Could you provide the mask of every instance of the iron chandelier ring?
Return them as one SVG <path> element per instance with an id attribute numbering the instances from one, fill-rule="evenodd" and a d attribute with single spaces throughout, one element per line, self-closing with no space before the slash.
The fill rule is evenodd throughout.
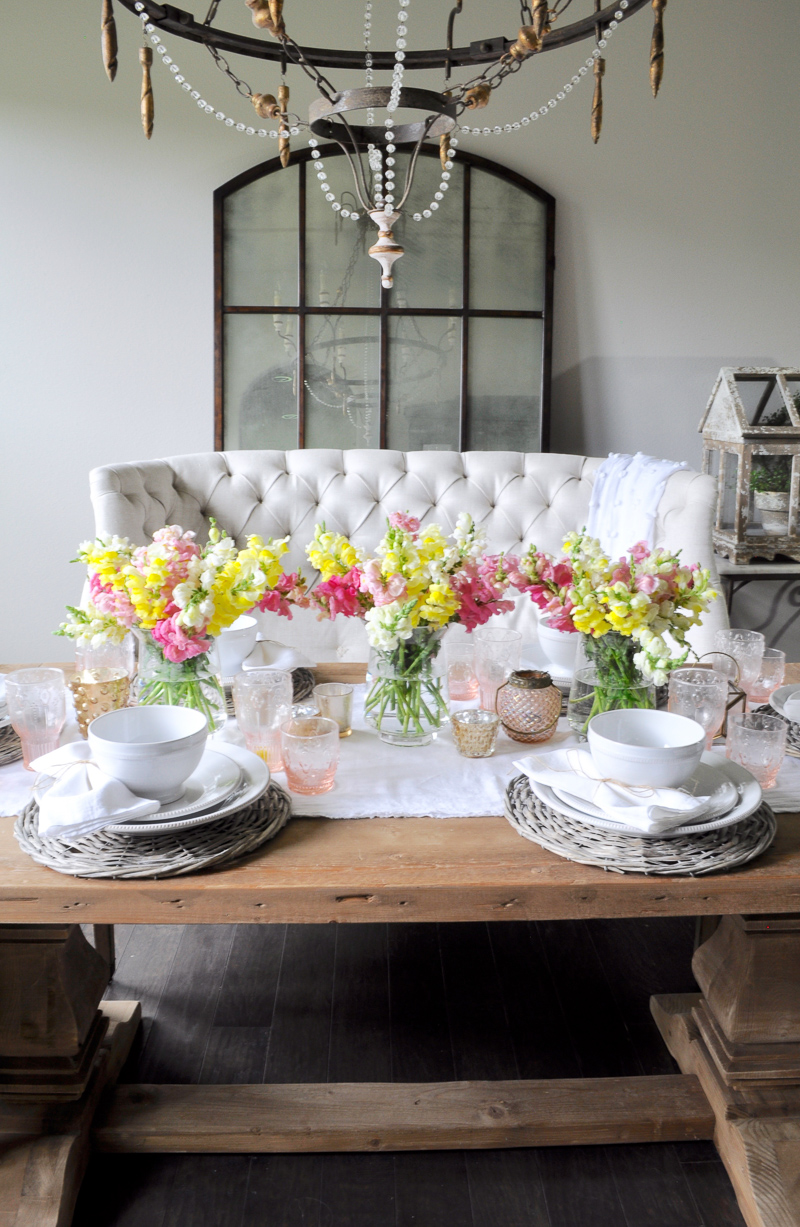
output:
<path id="1" fill-rule="evenodd" d="M 333 102 L 323 97 L 316 99 L 309 108 L 309 126 L 315 136 L 335 141 L 342 146 L 352 146 L 353 137 L 360 144 L 382 144 L 386 136 L 386 126 L 363 126 L 332 121 L 328 117 L 369 108 L 380 109 L 386 107 L 391 95 L 391 87 L 372 87 L 343 91 L 335 95 Z M 394 144 L 416 144 L 427 137 L 436 138 L 451 132 L 456 125 L 456 102 L 446 102 L 440 94 L 420 88 L 403 88 L 399 95 L 399 106 L 406 109 L 421 110 L 438 116 L 432 124 L 424 121 L 394 126 Z"/>

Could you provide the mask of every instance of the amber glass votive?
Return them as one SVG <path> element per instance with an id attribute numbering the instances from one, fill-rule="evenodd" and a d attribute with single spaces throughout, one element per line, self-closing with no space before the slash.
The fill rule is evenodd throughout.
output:
<path id="1" fill-rule="evenodd" d="M 451 722 L 454 740 L 459 753 L 466 757 L 479 758 L 491 756 L 495 748 L 500 721 L 496 713 L 478 709 L 469 709 L 451 713 Z"/>
<path id="2" fill-rule="evenodd" d="M 130 680 L 125 668 L 100 667 L 92 669 L 85 669 L 74 675 L 67 682 L 72 695 L 79 727 L 82 736 L 86 739 L 89 724 L 99 716 L 127 705 L 130 689 Z"/>
<path id="3" fill-rule="evenodd" d="M 320 716 L 335 720 L 339 728 L 339 737 L 348 737 L 352 731 L 351 723 L 352 715 L 353 687 L 342 683 L 330 682 L 318 684 L 314 688 L 313 695 L 318 707 Z"/>

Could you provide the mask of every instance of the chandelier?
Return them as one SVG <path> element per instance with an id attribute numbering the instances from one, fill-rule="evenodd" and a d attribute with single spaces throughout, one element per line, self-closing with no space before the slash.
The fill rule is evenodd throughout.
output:
<path id="1" fill-rule="evenodd" d="M 335 199 L 318 145 L 320 139 L 337 143 L 350 165 L 359 207 L 378 226 L 378 236 L 368 253 L 379 262 L 383 288 L 392 287 L 392 265 L 404 252 L 392 229 L 405 212 L 417 223 L 432 218 L 446 198 L 460 132 L 478 136 L 520 131 L 542 120 L 591 73 L 594 83 L 591 110 L 591 137 L 596 144 L 602 131 L 604 51 L 618 26 L 648 3 L 654 14 L 649 66 L 651 90 L 656 97 L 664 72 L 664 0 L 577 0 L 592 11 L 568 24 L 560 19 L 575 0 L 521 0 L 517 38 L 491 36 L 460 47 L 454 46 L 454 30 L 465 0 L 456 0 L 446 19 L 446 46 L 433 50 L 407 49 L 412 0 L 398 0 L 395 51 L 372 51 L 372 10 L 384 0 L 364 0 L 363 50 L 302 47 L 290 34 L 283 0 L 245 0 L 261 38 L 231 32 L 216 24 L 221 0 L 213 0 L 203 21 L 172 5 L 145 0 L 119 0 L 122 5 L 140 18 L 143 27 L 141 113 L 145 136 L 153 135 L 154 109 L 151 69 L 154 48 L 175 82 L 200 109 L 239 134 L 276 138 L 281 165 L 290 165 L 291 139 L 306 129 L 319 184 L 334 212 L 357 221 L 361 214 Z M 465 122 L 488 106 L 502 84 L 541 54 L 587 39 L 595 40 L 592 52 L 555 96 L 514 123 L 477 127 Z M 205 46 L 218 68 L 251 103 L 259 120 L 275 122 L 273 130 L 233 120 L 194 90 L 172 58 L 163 39 L 173 35 Z M 409 207 L 419 151 L 425 140 L 438 140 L 442 179 L 432 201 L 415 211 Z M 227 57 L 230 53 L 275 63 L 281 76 L 276 94 L 255 91 L 233 71 Z M 301 71 L 313 81 L 320 95 L 310 106 L 307 122 L 289 110 L 288 69 Z M 106 73 L 113 82 L 117 66 L 117 41 L 112 0 L 102 0 L 101 42 Z M 444 70 L 446 88 L 440 91 L 408 87 L 403 83 L 406 70 Z M 342 91 L 323 74 L 324 68 L 362 71 L 364 83 Z M 395 153 L 400 149 L 408 155 L 402 182 Z M 375 73 L 391 71 L 390 85 L 375 85 Z M 450 83 L 454 71 L 465 69 L 465 80 Z"/>

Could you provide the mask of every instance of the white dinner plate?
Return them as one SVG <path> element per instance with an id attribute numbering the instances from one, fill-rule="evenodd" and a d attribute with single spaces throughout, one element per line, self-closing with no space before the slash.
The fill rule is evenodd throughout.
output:
<path id="1" fill-rule="evenodd" d="M 241 783 L 242 769 L 228 756 L 206 747 L 199 765 L 185 783 L 183 794 L 176 801 L 162 805 L 156 813 L 140 818 L 135 821 L 150 824 L 184 817 L 210 809 L 226 800 Z"/>
<path id="2" fill-rule="evenodd" d="M 270 782 L 270 771 L 260 757 L 241 747 L 227 742 L 214 742 L 214 751 L 206 751 L 229 759 L 240 772 L 240 782 L 224 800 L 213 806 L 183 817 L 169 819 L 163 818 L 164 810 L 148 818 L 113 825 L 105 828 L 113 832 L 136 835 L 178 831 L 219 819 L 247 806 L 264 794 Z"/>
<path id="3" fill-rule="evenodd" d="M 800 685 L 794 683 L 792 684 L 787 684 L 777 688 L 771 695 L 769 700 L 769 704 L 778 714 L 787 719 L 791 719 L 784 713 L 784 701 L 791 695 L 797 694 L 800 698 Z"/>
<path id="4" fill-rule="evenodd" d="M 538 642 L 523 643 L 521 650 L 521 667 L 548 672 L 553 682 L 558 688 L 568 690 L 571 684 L 574 671 L 548 661 Z"/>
<path id="5" fill-rule="evenodd" d="M 749 771 L 728 759 L 720 753 L 711 751 L 703 754 L 700 767 L 690 781 L 701 795 L 707 795 L 727 781 L 737 788 L 739 795 L 738 803 L 724 815 L 707 821 L 686 824 L 666 832 L 648 833 L 597 815 L 602 813 L 593 805 L 594 814 L 577 808 L 577 803 L 586 804 L 575 797 L 566 802 L 551 787 L 529 780 L 531 789 L 544 803 L 577 820 L 599 828 L 618 833 L 648 838 L 669 838 L 681 835 L 696 834 L 724 828 L 746 818 L 757 809 L 762 799 L 761 787 Z"/>

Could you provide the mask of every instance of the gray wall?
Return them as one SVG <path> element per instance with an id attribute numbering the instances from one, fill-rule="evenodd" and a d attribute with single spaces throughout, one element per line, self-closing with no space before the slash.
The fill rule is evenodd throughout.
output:
<path id="1" fill-rule="evenodd" d="M 81 581 L 67 561 L 93 528 L 85 475 L 92 465 L 212 447 L 212 191 L 232 175 L 274 152 L 274 144 L 238 136 L 199 112 L 155 62 L 156 131 L 148 145 L 138 123 L 137 22 L 118 6 L 120 69 L 114 87 L 106 81 L 99 59 L 98 7 L 90 3 L 6 0 L 0 64 L 0 202 L 3 477 L 0 484 L 5 530 L 0 659 L 62 659 L 69 651 L 49 635 Z M 525 173 L 557 197 L 558 211 L 553 447 L 567 451 L 637 450 L 699 462 L 696 426 L 720 365 L 799 363 L 800 244 L 797 235 L 800 28 L 796 0 L 677 0 L 666 10 L 667 58 L 663 93 L 654 102 L 648 85 L 649 8 L 623 25 L 607 47 L 605 128 L 596 149 L 588 137 L 591 84 L 587 78 L 549 117 L 513 136 L 467 139 L 464 146 Z M 546 102 L 589 53 L 586 44 L 540 58 L 505 87 L 479 117 L 487 124 L 504 123 Z M 249 122 L 252 113 L 201 49 L 173 40 L 169 51 L 213 105 Z M 318 13 L 331 13 L 331 41 L 360 43 L 363 4 L 347 0 L 322 10 L 288 3 L 287 14 L 299 39 L 325 40 Z M 456 33 L 459 42 L 515 28 L 511 1 L 466 12 Z M 416 44 L 439 45 L 449 0 L 433 5 L 411 0 L 410 36 Z M 237 65 L 257 88 L 276 90 L 276 74 L 249 63 Z M 386 0 L 386 25 L 376 16 L 376 41 L 388 47 L 395 5 Z M 737 621 L 762 619 L 757 592 L 738 607 Z M 231 4 L 229 21 L 251 29 L 245 7 Z M 292 80 L 293 104 L 301 114 L 310 94 Z M 800 639 L 789 636 L 790 652 L 800 657 Z M 515 357 L 498 354 L 498 372 Z M 444 208 L 434 224 L 448 224 Z"/>

